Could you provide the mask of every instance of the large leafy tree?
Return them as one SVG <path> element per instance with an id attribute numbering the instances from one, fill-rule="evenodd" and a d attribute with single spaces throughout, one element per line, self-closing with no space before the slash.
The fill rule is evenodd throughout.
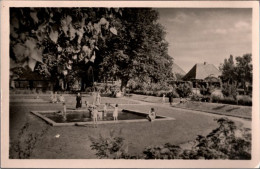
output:
<path id="1" fill-rule="evenodd" d="M 236 87 L 239 87 L 240 84 L 244 89 L 246 92 L 246 83 L 252 83 L 252 55 L 250 54 L 244 54 L 246 55 L 235 57 L 236 63 L 234 62 L 232 54 L 229 59 L 225 59 L 223 64 L 219 67 L 222 72 L 221 79 L 222 77 L 223 82 L 227 82 L 228 85 L 232 85 Z"/>
<path id="2" fill-rule="evenodd" d="M 148 76 L 151 81 L 157 82 L 165 79 L 171 75 L 171 68 L 172 62 L 171 57 L 167 55 L 167 51 L 168 45 L 164 38 L 165 34 L 163 28 L 157 21 L 159 16 L 157 11 L 146 8 L 144 9 L 136 8 L 47 8 L 11 8 L 10 13 L 11 19 L 10 34 L 10 50 L 11 64 L 13 68 L 29 67 L 31 70 L 35 70 L 58 84 L 59 79 L 68 83 L 80 79 L 84 82 L 90 83 L 98 79 L 94 79 L 93 75 L 100 75 L 100 77 L 115 78 L 120 78 L 122 82 L 121 90 L 123 90 L 129 79 L 134 78 L 147 79 Z"/>
<path id="3" fill-rule="evenodd" d="M 165 40 L 165 32 L 163 28 L 157 21 L 159 16 L 158 12 L 152 9 L 146 8 L 124 8 L 122 12 L 120 19 L 113 21 L 118 28 L 118 35 L 111 38 L 104 44 L 102 52 L 103 58 L 101 66 L 101 74 L 110 77 L 116 77 L 121 79 L 121 90 L 124 90 L 127 84 L 130 79 L 137 78 L 143 81 L 148 78 L 152 82 L 156 82 L 163 81 L 172 76 L 171 70 L 172 62 L 172 58 L 167 54 L 168 50 L 168 44 Z"/>
<path id="4" fill-rule="evenodd" d="M 222 73 L 221 77 L 224 82 L 228 82 L 228 84 L 232 84 L 234 83 L 236 79 L 235 66 L 234 60 L 232 55 L 229 55 L 231 56 L 227 59 L 224 59 L 224 63 L 219 66 L 221 67 L 219 67 L 222 72 Z"/>
<path id="5" fill-rule="evenodd" d="M 113 24 L 111 24 L 116 17 L 117 13 L 120 13 L 119 9 L 99 8 L 11 8 L 10 13 L 10 18 L 11 22 L 10 27 L 10 40 L 11 38 L 10 46 L 11 68 L 15 69 L 19 68 L 28 67 L 33 71 L 35 70 L 47 77 L 51 78 L 52 81 L 56 82 L 61 79 L 72 83 L 75 79 L 82 78 L 84 82 L 87 78 L 88 82 L 93 81 L 93 68 L 95 64 L 97 55 L 96 54 L 99 49 L 98 45 L 106 40 L 107 36 L 117 36 L 117 31 Z"/>
<path id="6" fill-rule="evenodd" d="M 237 75 L 237 79 L 238 83 L 242 84 L 242 86 L 244 89 L 245 92 L 246 90 L 246 83 L 248 83 L 252 84 L 252 69 L 253 71 L 252 64 L 252 55 L 250 54 L 246 54 L 241 57 L 236 57 L 236 64 L 235 71 Z"/>

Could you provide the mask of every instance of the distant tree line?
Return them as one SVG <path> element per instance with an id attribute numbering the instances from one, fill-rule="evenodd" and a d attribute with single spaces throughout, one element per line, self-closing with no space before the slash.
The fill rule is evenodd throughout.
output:
<path id="1" fill-rule="evenodd" d="M 227 59 L 225 59 L 223 64 L 220 65 L 220 69 L 222 72 L 221 79 L 223 83 L 226 83 L 227 87 L 233 87 L 233 89 L 231 88 L 230 89 L 231 94 L 233 90 L 237 88 L 243 88 L 245 92 L 248 90 L 248 88 L 247 90 L 248 85 L 252 85 L 253 74 L 252 73 L 253 68 L 252 63 L 252 55 L 250 54 L 244 54 L 241 58 L 241 56 L 236 57 L 234 62 L 234 59 L 232 55 Z M 225 94 L 228 95 L 228 93 Z M 235 62 L 236 60 L 236 64 Z"/>

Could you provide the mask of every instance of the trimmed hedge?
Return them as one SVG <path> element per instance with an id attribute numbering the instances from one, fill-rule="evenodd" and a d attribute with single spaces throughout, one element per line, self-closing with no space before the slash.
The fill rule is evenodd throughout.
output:
<path id="1" fill-rule="evenodd" d="M 179 96 L 177 92 L 173 90 L 174 91 L 166 91 L 162 90 L 158 91 L 150 91 L 138 90 L 134 90 L 136 91 L 132 91 L 131 93 L 143 95 L 153 96 L 162 97 L 164 93 L 167 97 L 169 93 L 172 93 L 174 99 L 175 98 L 179 98 Z"/>
<path id="2" fill-rule="evenodd" d="M 227 97 L 221 98 L 214 96 L 211 98 L 211 102 L 216 103 L 230 104 L 235 105 L 251 106 L 252 106 L 252 98 L 251 98 L 248 96 L 243 96 L 237 97 L 237 100 L 236 100 L 232 97 Z"/>

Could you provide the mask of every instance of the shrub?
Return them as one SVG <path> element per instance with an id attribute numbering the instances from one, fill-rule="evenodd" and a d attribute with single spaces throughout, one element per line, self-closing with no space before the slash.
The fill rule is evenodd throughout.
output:
<path id="1" fill-rule="evenodd" d="M 173 145 L 169 143 L 166 143 L 166 144 L 162 146 L 158 146 L 148 147 L 143 151 L 144 157 L 146 159 L 178 159 L 181 151 L 181 148 L 179 146 Z"/>
<path id="2" fill-rule="evenodd" d="M 29 131 L 31 127 L 30 123 L 28 122 L 26 122 L 23 127 L 19 130 L 18 137 L 19 139 L 11 144 L 12 146 L 11 145 L 10 149 L 17 153 L 13 154 L 10 154 L 11 158 L 27 159 L 30 158 L 35 147 L 37 142 L 41 141 L 42 138 L 49 128 L 49 126 L 48 126 L 40 131 L 37 132 L 37 133 Z M 15 157 L 16 156 L 18 157 Z"/>
<path id="3" fill-rule="evenodd" d="M 210 102 L 211 99 L 210 96 L 203 96 L 202 98 L 201 96 L 201 101 L 204 102 Z"/>
<path id="4" fill-rule="evenodd" d="M 222 98 L 218 97 L 220 96 L 212 95 L 211 98 L 211 102 L 215 103 L 219 103 Z"/>
<path id="5" fill-rule="evenodd" d="M 252 98 L 248 96 L 238 96 L 236 100 L 232 97 L 227 97 L 221 98 L 217 96 L 213 96 L 212 95 L 211 100 L 213 103 L 217 103 L 230 104 L 237 105 L 252 106 Z"/>
<path id="6" fill-rule="evenodd" d="M 164 90 L 155 92 L 155 96 L 160 97 L 162 97 L 164 93 L 166 95 L 171 91 L 162 91 Z"/>
<path id="7" fill-rule="evenodd" d="M 200 101 L 201 99 L 202 98 L 198 95 L 194 94 L 193 96 L 192 94 L 191 100 L 194 101 Z"/>
<path id="8" fill-rule="evenodd" d="M 234 97 L 234 99 L 237 95 L 237 89 L 235 85 L 231 85 L 226 83 L 227 84 L 223 84 L 222 87 L 222 92 L 224 96 L 229 97 Z"/>
<path id="9" fill-rule="evenodd" d="M 177 93 L 176 89 L 173 89 L 172 92 L 172 97 L 175 98 L 179 98 L 179 94 Z"/>
<path id="10" fill-rule="evenodd" d="M 226 104 L 235 104 L 236 106 L 237 102 L 233 97 L 225 97 L 222 99 L 220 99 L 220 102 Z"/>
<path id="11" fill-rule="evenodd" d="M 190 85 L 186 83 L 182 84 L 180 84 L 176 89 L 176 90 L 180 97 L 185 97 L 189 96 L 192 92 L 192 89 Z"/>
<path id="12" fill-rule="evenodd" d="M 114 136 L 113 131 L 108 139 L 101 136 L 97 139 L 91 138 L 92 143 L 91 148 L 97 151 L 96 155 L 100 158 L 120 158 L 127 159 L 131 158 L 158 159 L 230 159 L 235 160 L 239 159 L 247 160 L 251 159 L 251 136 L 250 129 L 241 129 L 236 127 L 235 123 L 227 118 L 218 118 L 220 119 L 215 119 L 219 125 L 218 127 L 211 132 L 206 136 L 197 135 L 197 139 L 193 141 L 194 144 L 191 149 L 183 149 L 179 146 L 174 145 L 169 143 L 163 145 L 155 146 L 150 146 L 145 148 L 142 156 L 132 156 L 128 154 L 124 141 L 123 137 Z"/>
<path id="13" fill-rule="evenodd" d="M 249 96 L 239 96 L 237 99 L 237 101 L 239 105 L 252 106 L 252 98 Z"/>
<path id="14" fill-rule="evenodd" d="M 130 156 L 128 153 L 128 144 L 125 143 L 124 138 L 114 135 L 116 134 L 114 130 L 111 130 L 108 138 L 105 138 L 101 135 L 97 138 L 90 137 L 92 144 L 90 147 L 93 149 L 91 150 L 95 150 L 97 151 L 96 156 L 99 158 L 119 159 L 122 158 L 126 159 L 131 158 L 138 158 L 134 156 Z M 121 135 L 121 129 L 118 134 L 119 135 Z"/>

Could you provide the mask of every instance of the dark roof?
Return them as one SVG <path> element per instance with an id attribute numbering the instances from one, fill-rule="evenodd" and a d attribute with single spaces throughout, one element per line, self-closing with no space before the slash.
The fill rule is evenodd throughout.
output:
<path id="1" fill-rule="evenodd" d="M 201 64 L 195 64 L 192 68 L 183 78 L 183 80 L 189 80 L 194 79 L 199 80 L 203 80 L 208 77 L 214 77 L 218 78 L 221 74 L 221 72 L 212 64 L 203 63 Z"/>

